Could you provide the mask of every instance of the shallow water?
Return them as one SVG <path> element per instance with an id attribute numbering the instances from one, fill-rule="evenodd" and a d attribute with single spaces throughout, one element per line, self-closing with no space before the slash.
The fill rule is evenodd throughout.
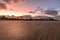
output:
<path id="1" fill-rule="evenodd" d="M 60 40 L 60 22 L 58 21 L 0 21 L 0 40 Z"/>

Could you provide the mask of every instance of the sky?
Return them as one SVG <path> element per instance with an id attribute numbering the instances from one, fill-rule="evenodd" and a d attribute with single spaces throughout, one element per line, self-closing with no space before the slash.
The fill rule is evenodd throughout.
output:
<path id="1" fill-rule="evenodd" d="M 4 9 L 6 9 L 7 6 L 7 9 L 11 9 L 16 11 L 24 11 L 24 12 L 27 12 L 30 11 L 30 10 L 33 11 L 34 10 L 38 7 L 40 6 L 41 8 L 43 8 L 45 11 L 47 9 L 55 8 L 55 10 L 57 10 L 60 13 L 60 0 L 18 0 L 18 1 L 17 0 L 4 0 L 4 1 L 0 0 L 0 6 L 2 6 L 2 8 L 5 7 Z M 2 3 L 3 3 L 3 4 Z M 2 5 L 1 4 L 2 4 Z"/>
<path id="2" fill-rule="evenodd" d="M 18 11 L 18 9 L 22 11 L 27 11 L 32 10 L 33 11 L 34 10 L 39 6 L 44 9 L 47 9 L 56 8 L 54 9 L 60 12 L 60 0 L 25 0 L 23 4 L 19 3 L 17 5 L 15 8 L 17 9 Z M 16 8 L 16 7 L 17 7 L 18 8 Z"/>
<path id="3" fill-rule="evenodd" d="M 26 4 L 28 9 L 33 9 L 33 10 L 37 8 L 39 6 L 44 9 L 49 9 L 47 8 L 51 9 L 49 8 L 54 8 L 59 11 L 60 11 L 60 0 L 26 0 L 24 5 L 26 6 Z"/>

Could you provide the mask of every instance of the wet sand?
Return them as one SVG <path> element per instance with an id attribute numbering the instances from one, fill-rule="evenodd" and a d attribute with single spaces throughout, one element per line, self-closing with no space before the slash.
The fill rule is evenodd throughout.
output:
<path id="1" fill-rule="evenodd" d="M 60 40 L 60 22 L 58 21 L 0 21 L 0 40 Z"/>

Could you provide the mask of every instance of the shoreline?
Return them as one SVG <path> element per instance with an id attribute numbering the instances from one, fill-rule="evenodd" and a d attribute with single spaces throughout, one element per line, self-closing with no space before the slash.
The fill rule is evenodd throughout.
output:
<path id="1" fill-rule="evenodd" d="M 48 20 L 42 19 L 0 19 L 1 20 L 8 20 L 6 21 L 10 20 L 13 21 L 11 20 L 18 21 L 60 21 L 58 20 L 50 20 L 46 19 Z"/>

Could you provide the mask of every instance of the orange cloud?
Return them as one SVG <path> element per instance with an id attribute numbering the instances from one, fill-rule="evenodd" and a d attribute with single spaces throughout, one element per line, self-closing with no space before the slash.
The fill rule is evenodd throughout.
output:
<path id="1" fill-rule="evenodd" d="M 3 1 L 5 3 L 11 4 L 9 3 L 13 2 L 11 3 L 16 3 L 21 2 L 19 3 L 24 3 L 24 0 L 0 0 Z"/>

